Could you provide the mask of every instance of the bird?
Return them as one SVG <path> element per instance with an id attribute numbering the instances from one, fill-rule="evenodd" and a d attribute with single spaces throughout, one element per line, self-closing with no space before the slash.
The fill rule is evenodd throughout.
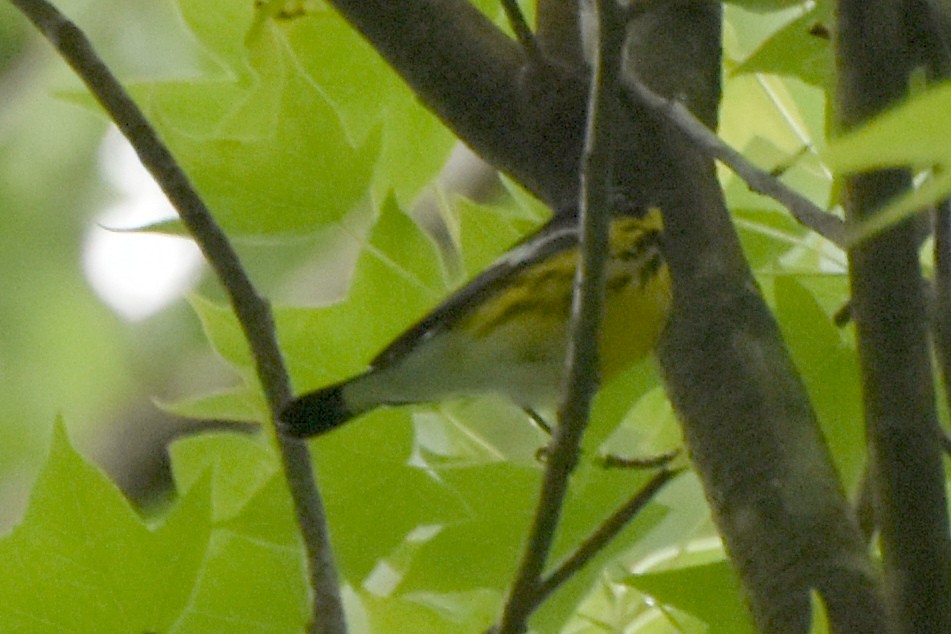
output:
<path id="1" fill-rule="evenodd" d="M 575 271 L 580 260 L 577 214 L 563 212 L 521 241 L 396 338 L 373 359 L 365 371 L 344 380 L 303 394 L 290 401 L 279 414 L 278 429 L 287 436 L 305 438 L 329 432 L 379 407 L 438 402 L 449 399 L 491 393 L 500 394 L 530 413 L 556 405 L 562 392 Z M 598 335 L 600 380 L 606 381 L 631 364 L 652 352 L 666 324 L 672 296 L 670 275 L 662 251 L 663 221 L 660 208 L 628 205 L 613 213 L 610 224 L 603 321 Z"/>

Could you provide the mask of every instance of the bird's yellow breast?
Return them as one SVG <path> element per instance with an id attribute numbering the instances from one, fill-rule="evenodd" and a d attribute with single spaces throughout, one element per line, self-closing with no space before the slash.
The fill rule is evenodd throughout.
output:
<path id="1" fill-rule="evenodd" d="M 602 379 L 607 380 L 634 361 L 650 353 L 666 323 L 671 297 L 670 276 L 659 248 L 659 237 L 662 226 L 659 210 L 650 210 L 645 217 L 622 216 L 612 222 L 609 242 L 611 251 L 607 263 L 604 319 L 599 338 Z M 517 273 L 497 295 L 474 310 L 468 324 L 477 339 L 494 340 L 494 344 L 507 348 L 510 356 L 525 361 L 548 361 L 559 366 L 564 356 L 571 307 L 574 275 L 579 261 L 579 250 L 576 246 L 560 252 Z"/>
<path id="2" fill-rule="evenodd" d="M 634 361 L 645 356 L 651 352 L 666 324 L 671 298 L 671 282 L 666 264 L 659 259 L 650 265 L 657 269 L 649 276 L 639 281 L 626 272 L 613 276 L 617 287 L 611 288 L 612 277 L 610 267 L 605 302 L 604 316 L 599 336 L 599 352 L 602 381 L 607 381 Z"/>

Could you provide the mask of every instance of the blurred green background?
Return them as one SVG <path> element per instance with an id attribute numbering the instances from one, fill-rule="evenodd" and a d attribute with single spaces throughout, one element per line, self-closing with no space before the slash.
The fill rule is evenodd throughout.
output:
<path id="1" fill-rule="evenodd" d="M 0 276 L 0 527 L 7 527 L 21 513 L 31 485 L 44 458 L 53 420 L 61 414 L 78 448 L 108 470 L 124 489 L 141 500 L 164 474 L 162 439 L 189 425 L 152 406 L 152 398 L 173 399 L 205 386 L 212 388 L 229 380 L 218 360 L 209 353 L 194 315 L 182 299 L 190 284 L 204 278 L 202 266 L 181 238 L 147 236 L 167 248 L 157 279 L 128 266 L 126 284 L 155 299 L 158 280 L 183 263 L 188 271 L 166 304 L 156 303 L 151 314 L 130 318 L 109 307 L 94 290 L 86 271 L 93 239 L 100 257 L 109 257 L 108 248 L 117 237 L 144 253 L 143 236 L 105 231 L 99 223 L 122 226 L 115 209 L 163 212 L 161 199 L 136 197 L 128 188 L 135 185 L 134 162 L 100 114 L 72 102 L 81 87 L 72 72 L 8 3 L 0 4 Z M 168 2 L 114 0 L 105 16 L 97 3 L 67 0 L 57 5 L 85 28 L 102 54 L 123 77 L 155 77 L 199 63 L 194 44 L 185 39 Z M 141 308 L 152 300 L 133 299 Z"/>

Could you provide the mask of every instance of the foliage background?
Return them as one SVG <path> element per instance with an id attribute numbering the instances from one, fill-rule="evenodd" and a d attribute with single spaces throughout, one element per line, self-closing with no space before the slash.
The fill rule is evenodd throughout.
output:
<path id="1" fill-rule="evenodd" d="M 106 125 L 68 70 L 6 4 L 0 4 L 0 285 L 0 505 L 5 526 L 20 525 L 0 543 L 0 630 L 9 631 L 83 631 L 296 632 L 306 616 L 301 552 L 269 435 L 247 433 L 265 412 L 239 331 L 212 280 L 204 279 L 193 294 L 143 322 L 127 323 L 99 302 L 81 273 L 82 237 L 103 205 L 119 196 L 99 174 L 97 154 Z M 281 340 L 298 390 L 346 377 L 458 283 L 440 267 L 440 249 L 406 216 L 448 157 L 454 141 L 347 26 L 319 2 L 253 4 L 238 0 L 150 2 L 75 0 L 58 3 L 87 33 L 146 110 L 240 249 L 255 280 L 276 305 Z M 494 619 L 532 508 L 540 471 L 534 453 L 544 440 L 510 405 L 488 399 L 382 412 L 313 445 L 355 632 L 479 632 Z M 732 584 L 697 484 L 688 473 L 671 485 L 594 564 L 556 595 L 534 622 L 539 631 L 703 631 L 742 632 L 736 595 L 720 591 Z M 725 30 L 726 60 L 721 136 L 763 167 L 787 167 L 782 179 L 827 207 L 832 175 L 821 162 L 830 64 L 826 41 L 805 32 L 829 17 L 826 2 L 776 11 L 729 6 Z M 802 231 L 786 214 L 723 172 L 724 184 L 748 253 L 806 381 L 845 481 L 853 487 L 862 467 L 860 400 L 851 333 L 834 328 L 830 316 L 847 298 L 843 255 Z M 679 436 L 651 363 L 643 362 L 601 392 L 585 451 L 648 455 L 677 446 Z M 507 183 L 496 200 L 473 202 L 439 191 L 466 270 L 470 275 L 543 219 L 545 210 Z M 648 476 L 601 470 L 592 459 L 576 475 L 556 555 L 564 554 Z M 157 496 L 151 479 L 161 475 L 161 442 L 133 443 L 145 435 L 163 440 L 192 426 L 185 417 L 214 419 L 227 429 L 186 435 L 171 444 L 169 466 L 176 492 Z M 89 464 L 104 465 L 144 509 L 134 513 L 111 481 Z M 500 17 L 496 2 L 482 0 L 482 10 Z"/>

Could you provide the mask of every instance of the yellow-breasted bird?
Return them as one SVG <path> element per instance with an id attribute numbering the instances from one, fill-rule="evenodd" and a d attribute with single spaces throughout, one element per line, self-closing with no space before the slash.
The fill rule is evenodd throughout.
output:
<path id="1" fill-rule="evenodd" d="M 279 424 L 283 434 L 302 437 L 324 433 L 380 406 L 432 402 L 460 396 L 498 392 L 529 411 L 556 405 L 562 389 L 574 275 L 579 259 L 577 216 L 563 213 L 526 238 L 398 337 L 371 362 L 368 371 L 343 381 L 305 394 L 291 401 L 281 414 Z M 671 298 L 670 277 L 661 251 L 662 219 L 659 209 L 632 208 L 615 213 L 611 222 L 606 280 L 605 312 L 599 336 L 600 376 L 605 381 L 634 361 L 651 352 L 665 325 Z"/>

